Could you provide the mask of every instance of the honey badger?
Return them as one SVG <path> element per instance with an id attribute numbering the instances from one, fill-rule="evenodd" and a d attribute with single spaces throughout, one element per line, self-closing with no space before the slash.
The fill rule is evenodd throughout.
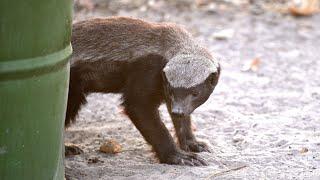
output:
<path id="1" fill-rule="evenodd" d="M 192 152 L 210 151 L 205 143 L 197 141 L 192 131 L 190 114 L 198 107 L 206 101 L 216 86 L 220 73 L 220 65 L 206 49 L 198 44 L 185 29 L 173 23 L 154 23 L 126 17 L 112 17 L 108 18 L 87 20 L 73 24 L 72 38 L 73 54 L 71 60 L 69 95 L 65 124 L 67 128 L 73 122 L 81 106 L 86 103 L 86 95 L 93 92 L 112 93 L 122 93 L 123 105 L 126 113 L 147 142 L 151 144 L 161 163 L 196 166 L 201 165 L 207 165 L 206 161 L 202 159 Z M 179 142 L 180 149 L 176 144 L 160 118 L 158 109 L 162 102 L 165 102 L 173 122 Z"/>

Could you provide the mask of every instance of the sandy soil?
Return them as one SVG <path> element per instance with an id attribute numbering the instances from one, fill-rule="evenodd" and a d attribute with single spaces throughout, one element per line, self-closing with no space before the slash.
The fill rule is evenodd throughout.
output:
<path id="1" fill-rule="evenodd" d="M 183 180 L 194 179 L 320 179 L 320 40 L 320 15 L 298 19 L 289 15 L 284 15 L 252 6 L 237 6 L 220 4 L 198 8 L 187 5 L 178 6 L 160 1 L 143 6 L 137 5 L 123 7 L 112 4 L 100 4 L 92 10 L 77 10 L 74 19 L 79 20 L 99 16 L 119 15 L 137 17 L 154 21 L 173 21 L 184 25 L 220 59 L 222 66 L 222 76 L 216 89 L 208 101 L 193 113 L 193 121 L 196 128 L 195 134 L 199 139 L 203 139 L 211 145 L 213 153 L 200 153 L 200 157 L 206 158 L 211 165 L 204 167 L 188 167 L 159 164 L 151 149 L 127 117 L 122 114 L 118 95 L 93 94 L 88 97 L 88 103 L 81 111 L 76 123 L 66 131 L 65 141 L 77 144 L 84 149 L 84 154 L 66 158 L 66 174 L 75 179 L 179 179 Z M 123 149 L 121 153 L 114 155 L 109 155 L 98 152 L 100 145 L 107 139 L 113 139 L 120 143 Z M 261 62 L 257 72 L 247 71 L 242 71 L 243 66 L 255 58 L 259 58 Z M 164 106 L 160 108 L 164 121 L 174 137 L 173 126 Z M 230 36 L 222 40 L 215 39 L 215 33 L 227 29 Z M 92 164 L 92 159 L 98 160 Z"/>

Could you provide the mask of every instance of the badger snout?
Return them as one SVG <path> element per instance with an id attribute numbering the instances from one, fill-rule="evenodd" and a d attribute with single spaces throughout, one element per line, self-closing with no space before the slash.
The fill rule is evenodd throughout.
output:
<path id="1" fill-rule="evenodd" d="M 190 115 L 192 112 L 193 111 L 191 99 L 189 98 L 185 98 L 179 99 L 177 98 L 171 102 L 171 114 L 174 116 L 180 117 Z"/>
<path id="2" fill-rule="evenodd" d="M 172 107 L 172 113 L 171 111 L 172 115 L 177 116 L 185 116 L 186 114 L 184 111 L 183 107 L 182 106 L 178 104 L 174 104 Z"/>

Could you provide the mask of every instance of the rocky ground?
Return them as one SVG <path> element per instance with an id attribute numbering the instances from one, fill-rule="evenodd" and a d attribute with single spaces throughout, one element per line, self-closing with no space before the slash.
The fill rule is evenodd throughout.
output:
<path id="1" fill-rule="evenodd" d="M 136 17 L 152 21 L 172 21 L 183 25 L 216 56 L 221 60 L 222 72 L 220 81 L 214 92 L 207 102 L 196 110 L 193 115 L 193 122 L 196 128 L 195 135 L 209 143 L 213 152 L 198 154 L 211 164 L 204 167 L 190 167 L 159 164 L 151 149 L 127 117 L 123 115 L 118 95 L 93 94 L 88 97 L 88 104 L 82 108 L 76 123 L 67 130 L 65 141 L 77 144 L 84 150 L 83 154 L 66 158 L 66 174 L 73 179 L 182 179 L 320 179 L 320 40 L 320 15 L 305 17 L 296 17 L 280 12 L 275 8 L 268 8 L 262 4 L 233 3 L 226 2 L 197 4 L 187 1 L 111 1 L 97 0 L 85 7 L 76 7 L 74 21 L 95 17 L 116 15 Z M 122 147 L 122 151 L 114 155 L 105 154 L 98 151 L 101 144 L 110 139 L 117 141 Z M 160 109 L 165 123 L 174 136 L 173 126 L 163 105 Z"/>

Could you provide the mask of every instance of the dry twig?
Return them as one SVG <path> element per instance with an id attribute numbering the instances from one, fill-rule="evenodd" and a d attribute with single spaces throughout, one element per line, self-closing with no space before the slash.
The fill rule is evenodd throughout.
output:
<path id="1" fill-rule="evenodd" d="M 211 175 L 206 178 L 207 180 L 215 177 L 220 176 L 233 171 L 237 171 L 242 169 L 248 167 L 247 165 L 244 165 L 239 167 L 233 168 L 226 170 L 216 173 L 215 173 Z"/>

